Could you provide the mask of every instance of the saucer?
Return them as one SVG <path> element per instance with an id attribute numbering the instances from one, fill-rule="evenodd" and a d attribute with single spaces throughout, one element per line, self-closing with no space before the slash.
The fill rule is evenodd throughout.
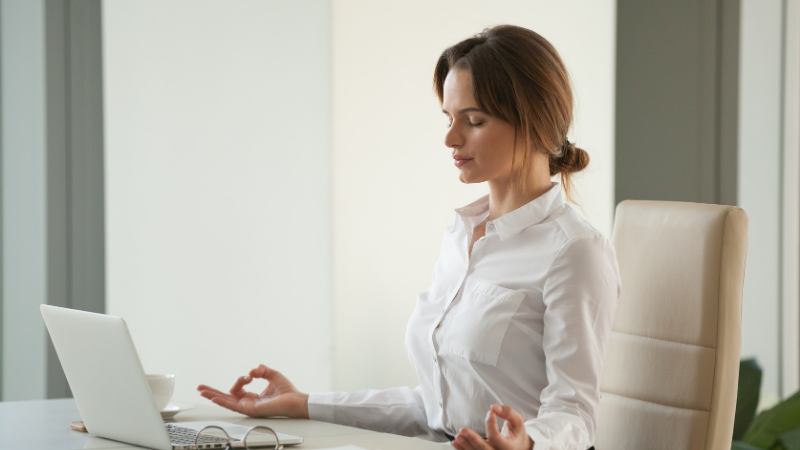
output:
<path id="1" fill-rule="evenodd" d="M 194 404 L 176 402 L 172 402 L 167 405 L 165 409 L 161 410 L 160 412 L 162 419 L 166 420 L 170 420 L 177 414 L 183 411 L 190 410 L 194 408 Z"/>

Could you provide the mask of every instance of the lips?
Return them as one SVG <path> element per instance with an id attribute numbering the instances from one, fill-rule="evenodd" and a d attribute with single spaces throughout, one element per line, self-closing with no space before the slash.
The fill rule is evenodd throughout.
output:
<path id="1" fill-rule="evenodd" d="M 466 164 L 470 162 L 474 158 L 467 158 L 457 155 L 453 155 L 455 167 L 461 167 Z"/>

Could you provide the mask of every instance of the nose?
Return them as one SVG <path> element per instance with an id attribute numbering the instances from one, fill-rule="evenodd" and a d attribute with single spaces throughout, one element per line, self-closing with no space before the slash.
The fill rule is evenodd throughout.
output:
<path id="1" fill-rule="evenodd" d="M 444 141 L 445 145 L 449 148 L 455 148 L 463 146 L 463 135 L 458 132 L 457 128 L 454 123 L 446 132 Z"/>

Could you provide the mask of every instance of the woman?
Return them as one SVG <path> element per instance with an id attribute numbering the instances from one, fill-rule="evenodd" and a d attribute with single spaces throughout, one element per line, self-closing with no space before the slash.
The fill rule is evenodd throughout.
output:
<path id="1" fill-rule="evenodd" d="M 456 449 L 585 450 L 593 445 L 598 417 L 599 382 L 620 285 L 615 253 L 609 241 L 564 202 L 570 193 L 570 175 L 588 165 L 588 154 L 567 140 L 573 101 L 568 76 L 560 57 L 550 43 L 533 31 L 513 26 L 496 26 L 443 51 L 434 72 L 434 87 L 449 125 L 445 138 L 463 183 L 487 182 L 490 194 L 457 211 L 456 222 L 446 230 L 430 288 L 420 294 L 406 331 L 406 351 L 419 379 L 419 387 L 307 395 L 297 390 L 283 375 L 262 365 L 238 379 L 228 394 L 204 385 L 198 387 L 202 395 L 217 404 L 254 417 L 279 415 L 308 418 L 440 441 L 450 440 Z M 259 395 L 243 390 L 255 378 L 266 378 L 270 385 Z M 550 182 L 559 173 L 561 184 Z"/>

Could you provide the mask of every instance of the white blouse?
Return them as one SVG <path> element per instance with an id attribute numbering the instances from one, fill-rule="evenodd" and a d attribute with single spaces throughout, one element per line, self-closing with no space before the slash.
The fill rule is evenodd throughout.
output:
<path id="1" fill-rule="evenodd" d="M 485 435 L 485 416 L 493 403 L 510 405 L 524 417 L 526 428 L 537 450 L 585 450 L 594 443 L 600 398 L 599 383 L 620 286 L 616 254 L 610 242 L 566 204 L 560 185 L 554 182 L 551 190 L 520 208 L 486 223 L 486 234 L 475 242 L 471 257 L 467 255 L 473 228 L 488 217 L 488 196 L 457 210 L 456 222 L 446 230 L 430 288 L 418 294 L 416 306 L 408 323 L 405 344 L 408 357 L 419 378 L 419 387 L 309 395 L 309 416 L 313 419 L 444 442 L 465 426 Z"/>

